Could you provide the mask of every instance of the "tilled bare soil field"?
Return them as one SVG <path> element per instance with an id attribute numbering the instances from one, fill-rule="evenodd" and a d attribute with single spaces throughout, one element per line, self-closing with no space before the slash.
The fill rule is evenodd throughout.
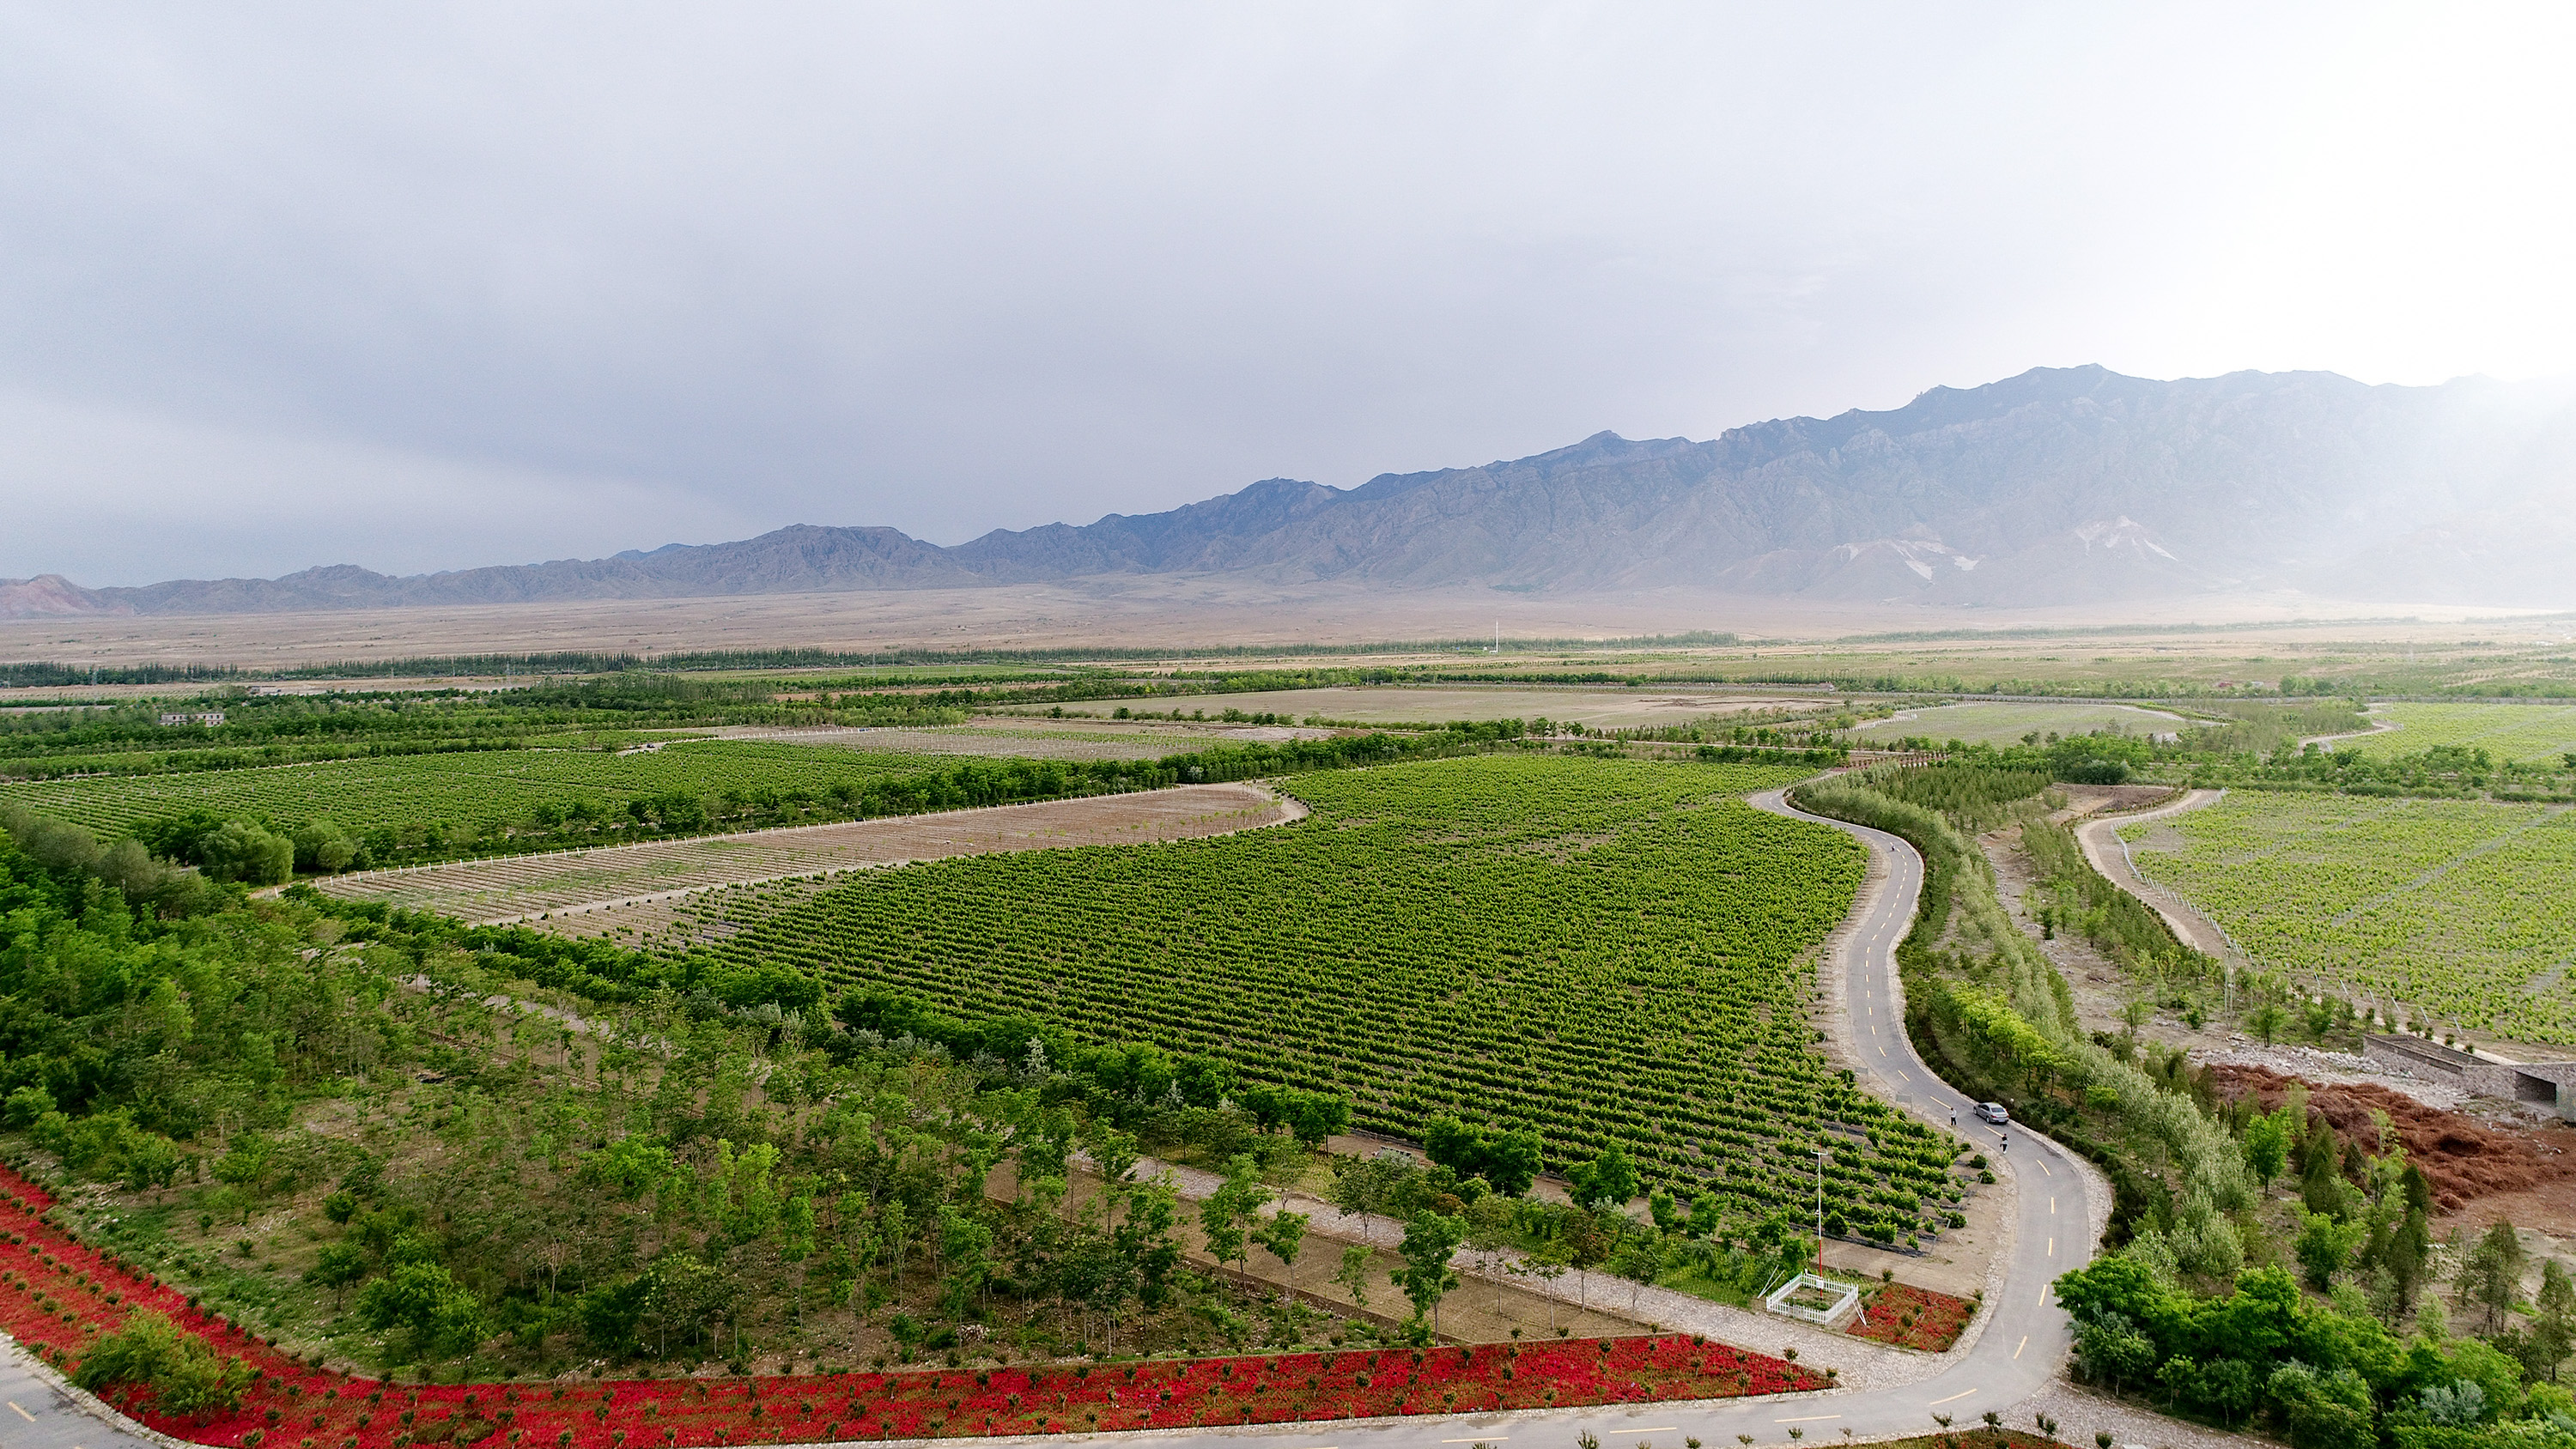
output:
<path id="1" fill-rule="evenodd" d="M 611 927 L 602 912 L 659 904 L 680 893 L 984 852 L 1141 843 L 1215 835 L 1302 818 L 1305 807 L 1254 783 L 1227 783 L 641 844 L 342 876 L 317 883 L 331 895 L 447 914 L 480 924 L 535 920 L 568 933 L 595 934 Z"/>

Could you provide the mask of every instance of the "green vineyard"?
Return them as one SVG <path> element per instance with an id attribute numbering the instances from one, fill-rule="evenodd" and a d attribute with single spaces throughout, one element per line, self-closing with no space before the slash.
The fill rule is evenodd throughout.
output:
<path id="1" fill-rule="evenodd" d="M 1142 1040 L 1230 1059 L 1247 1079 L 1349 1093 L 1360 1126 L 1415 1138 L 1434 1115 L 1537 1127 L 1557 1169 L 1620 1143 L 1651 1180 L 1727 1198 L 1741 1219 L 1805 1211 L 1818 1147 L 1831 1148 L 1827 1196 L 1860 1233 L 1896 1241 L 1932 1229 L 1951 1202 L 1954 1143 L 1847 1085 L 1813 1051 L 1805 957 L 1845 914 L 1863 870 L 1862 848 L 1827 828 L 1757 813 L 1734 797 L 1801 773 L 1762 767 L 1510 755 L 1296 777 L 1289 787 L 1315 811 L 1301 823 L 1214 840 L 959 859 L 855 876 L 814 896 L 732 895 L 706 952 L 732 965 L 793 964 L 835 985 L 890 988 L 967 1019 L 1031 1013 L 1089 1041 Z"/>
<path id="2" fill-rule="evenodd" d="M 2310 977 L 2313 984 L 2376 999 L 2382 1005 L 2528 1040 L 2576 1044 L 2576 984 L 2567 979 L 2576 945 L 2576 813 L 2563 806 L 2264 793 L 2235 795 L 2201 810 L 2121 829 L 2139 872 L 2211 915 L 2260 964 Z"/>
<path id="3" fill-rule="evenodd" d="M 2393 722 L 2397 728 L 2334 742 L 2333 748 L 2384 757 L 2416 753 L 2441 746 L 2486 750 L 2498 762 L 2554 764 L 2576 749 L 2576 707 L 2540 704 L 2484 704 L 2398 703 L 2377 707 L 2372 718 Z"/>
<path id="4" fill-rule="evenodd" d="M 203 808 L 225 817 L 266 818 L 286 827 L 323 817 L 350 831 L 442 829 L 451 838 L 487 837 L 537 818 L 548 809 L 622 817 L 628 801 L 678 791 L 722 799 L 725 793 L 824 796 L 832 787 L 954 763 L 939 756 L 781 744 L 704 741 L 630 754 L 572 750 L 523 750 L 419 755 L 198 773 L 93 777 L 0 783 L 0 797 L 112 839 L 147 820 Z"/>

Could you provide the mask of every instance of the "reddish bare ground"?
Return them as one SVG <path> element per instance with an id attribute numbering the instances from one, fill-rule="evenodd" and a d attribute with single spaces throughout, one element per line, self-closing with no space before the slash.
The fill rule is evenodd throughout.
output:
<path id="1" fill-rule="evenodd" d="M 2555 1187 L 2576 1203 L 2576 1140 L 2576 1131 L 2557 1124 L 2537 1129 L 2488 1125 L 2462 1113 L 2430 1108 L 2392 1090 L 2372 1084 L 2324 1085 L 2307 1082 L 2310 1106 L 2323 1115 L 2341 1137 L 2376 1152 L 2380 1130 L 2373 1112 L 2384 1113 L 2404 1144 L 2409 1160 L 2425 1172 L 2440 1215 L 2456 1214 L 2472 1202 L 2508 1194 L 2542 1192 Z M 2214 1064 L 2205 1069 L 2211 1088 L 2224 1101 L 2251 1093 L 2263 1111 L 2278 1108 L 2294 1079 L 2260 1067 Z"/>

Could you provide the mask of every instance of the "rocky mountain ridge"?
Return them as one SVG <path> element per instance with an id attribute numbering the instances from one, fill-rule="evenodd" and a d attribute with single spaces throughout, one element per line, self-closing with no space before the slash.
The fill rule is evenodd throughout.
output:
<path id="1" fill-rule="evenodd" d="M 2037 370 L 1974 389 L 1933 388 L 1900 409 L 1759 422 L 1710 439 L 1629 440 L 1608 432 L 1529 458 L 1375 479 L 1353 490 L 1279 478 L 1167 512 L 988 534 L 946 549 L 883 527 L 792 526 L 746 541 L 395 578 L 340 564 L 267 580 L 193 580 L 91 591 L 54 576 L 0 583 L 0 615 L 114 613 L 174 614 L 982 586 L 1117 576 L 1245 574 L 1276 584 L 1337 579 L 1386 588 L 1483 586 L 1527 593 L 1685 586 L 1732 594 L 2010 606 L 2073 604 L 2281 587 L 2352 600 L 2576 606 L 2576 400 L 2564 389 L 2465 379 L 2435 387 L 2367 386 L 2330 373 L 2247 373 L 2160 382 L 2084 367 Z"/>

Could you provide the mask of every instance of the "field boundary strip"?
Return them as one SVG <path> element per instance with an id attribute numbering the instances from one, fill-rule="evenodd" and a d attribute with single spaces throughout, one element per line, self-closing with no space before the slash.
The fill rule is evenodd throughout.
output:
<path id="1" fill-rule="evenodd" d="M 546 878 L 570 879 L 606 863 L 666 859 L 681 865 L 681 878 L 652 889 L 530 905 L 524 910 L 468 915 L 471 924 L 494 925 L 640 905 L 721 888 L 893 867 L 956 856 L 1014 850 L 1082 848 L 1110 842 L 1073 838 L 1059 844 L 994 842 L 955 850 L 853 860 L 868 840 L 999 820 L 1064 820 L 1068 831 L 1083 833 L 1082 816 L 1108 812 L 1113 818 L 1090 829 L 1144 829 L 1174 816 L 1174 802 L 1201 807 L 1199 819 L 1225 808 L 1267 807 L 1270 816 L 1222 830 L 1145 836 L 1138 844 L 1169 838 L 1200 838 L 1293 823 L 1310 813 L 1295 797 L 1256 781 L 1192 785 L 761 830 L 408 866 L 312 881 L 323 893 L 345 900 L 382 900 L 411 909 L 455 910 L 462 900 L 541 890 Z M 720 856 L 728 847 L 768 847 L 763 856 L 728 869 Z M 414 883 L 444 876 L 458 883 L 443 894 L 434 886 L 415 892 Z M 703 856 L 705 864 L 693 871 L 686 863 Z"/>

